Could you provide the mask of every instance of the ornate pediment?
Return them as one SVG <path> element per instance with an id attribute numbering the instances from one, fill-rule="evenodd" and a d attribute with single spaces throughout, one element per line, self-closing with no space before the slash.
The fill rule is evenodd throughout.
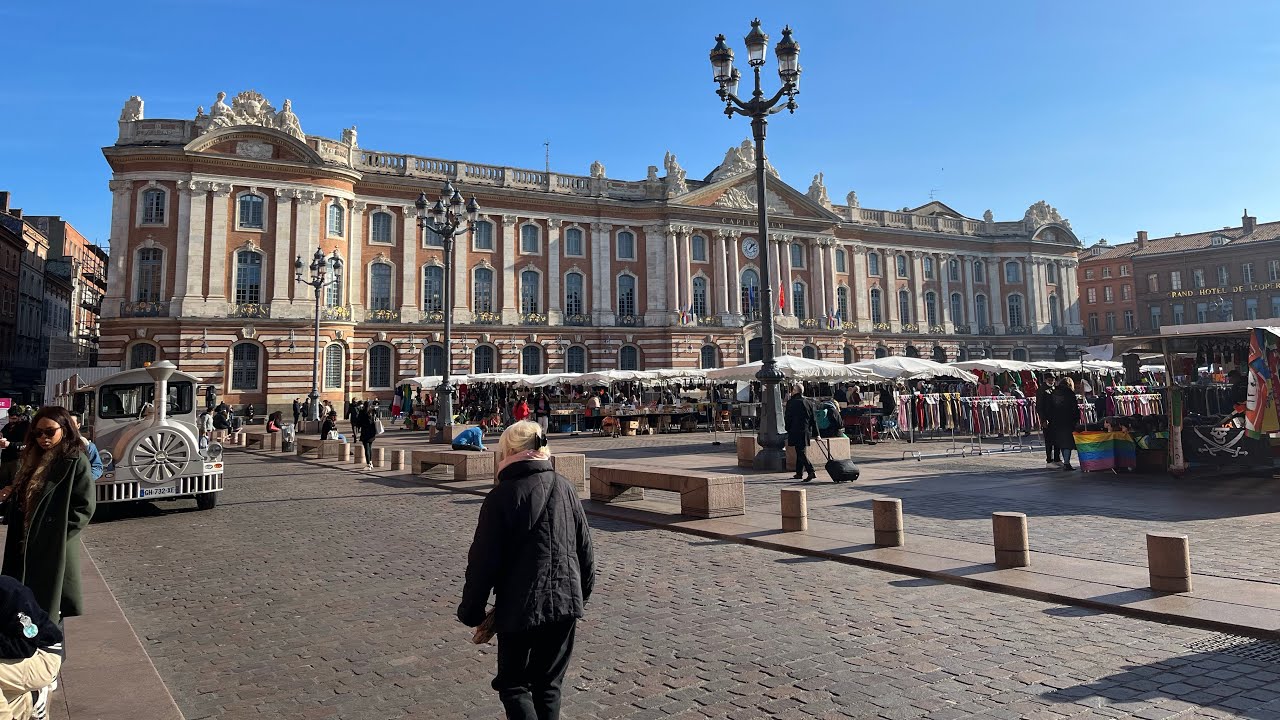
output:
<path id="1" fill-rule="evenodd" d="M 1047 224 L 1055 223 L 1070 228 L 1070 223 L 1060 215 L 1058 211 L 1042 200 L 1031 205 L 1024 215 L 1024 222 L 1029 230 L 1033 230 Z"/>
<path id="2" fill-rule="evenodd" d="M 757 206 L 757 199 L 758 195 L 755 182 L 740 186 L 730 187 L 726 192 L 713 202 L 711 206 L 739 210 L 755 210 Z M 769 211 L 790 215 L 794 214 L 793 210 L 779 194 L 766 187 L 766 203 Z"/>
<path id="3" fill-rule="evenodd" d="M 729 148 L 722 163 L 709 174 L 706 179 L 707 182 L 714 182 L 746 173 L 753 173 L 755 169 L 755 152 L 754 143 L 749 139 L 743 141 L 740 145 Z M 777 177 L 777 170 L 765 158 L 765 171 Z"/>
<path id="4" fill-rule="evenodd" d="M 195 123 L 201 134 L 221 128 L 247 125 L 271 128 L 288 134 L 300 140 L 305 140 L 305 134 L 302 130 L 297 116 L 292 112 L 291 100 L 286 99 L 282 109 L 277 111 L 265 97 L 253 90 L 247 90 L 237 95 L 229 105 L 225 102 L 226 92 L 219 92 L 207 115 L 202 107 L 198 108 Z"/>

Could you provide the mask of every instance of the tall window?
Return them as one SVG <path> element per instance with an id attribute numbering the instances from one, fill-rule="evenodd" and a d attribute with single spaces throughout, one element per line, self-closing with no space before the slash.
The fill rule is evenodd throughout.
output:
<path id="1" fill-rule="evenodd" d="M 979 294 L 974 298 L 975 316 L 974 320 L 979 328 L 987 327 L 991 325 L 988 310 L 986 296 Z"/>
<path id="2" fill-rule="evenodd" d="M 473 364 L 475 373 L 491 373 L 496 372 L 495 355 L 493 347 L 486 345 L 481 345 L 475 348 Z"/>
<path id="3" fill-rule="evenodd" d="M 325 302 L 327 307 L 339 307 L 342 303 L 342 284 L 339 276 L 336 270 L 334 260 L 331 256 L 326 262 L 328 278 L 334 280 L 325 287 Z"/>
<path id="4" fill-rule="evenodd" d="M 960 262 L 956 259 L 952 259 L 948 261 L 948 279 L 951 281 L 959 281 L 960 277 Z"/>
<path id="5" fill-rule="evenodd" d="M 883 323 L 882 294 L 881 290 L 877 288 L 870 289 L 870 309 L 871 319 L 873 323 Z"/>
<path id="6" fill-rule="evenodd" d="M 429 227 L 424 227 L 423 232 L 423 241 L 425 246 L 430 247 L 443 247 L 444 241 L 442 236 L 434 230 Z"/>
<path id="7" fill-rule="evenodd" d="M 1268 263 L 1268 273 L 1269 281 L 1275 282 L 1276 281 L 1280 281 L 1280 260 L 1270 260 Z"/>
<path id="8" fill-rule="evenodd" d="M 493 227 L 493 223 L 486 221 L 477 221 L 474 233 L 474 247 L 478 250 L 494 250 Z"/>
<path id="9" fill-rule="evenodd" d="M 868 275 L 871 276 L 877 277 L 881 275 L 880 262 L 880 254 L 873 252 L 869 252 L 867 255 L 868 269 Z"/>
<path id="10" fill-rule="evenodd" d="M 619 259 L 634 260 L 636 256 L 635 235 L 629 231 L 620 231 L 617 236 L 617 255 Z M 703 252 L 705 260 L 705 241 L 699 236 L 695 236 L 695 241 L 694 245 L 695 251 L 694 260 L 698 259 L 696 254 L 697 240 L 703 240 Z"/>
<path id="11" fill-rule="evenodd" d="M 1244 263 L 1242 266 L 1242 280 L 1246 283 L 1254 283 L 1254 269 L 1252 263 Z"/>
<path id="12" fill-rule="evenodd" d="M 1161 326 L 1161 308 L 1158 306 L 1152 306 L 1150 309 L 1150 318 L 1152 331 L 1158 331 Z"/>
<path id="13" fill-rule="evenodd" d="M 1103 288 L 1104 292 L 1104 302 L 1108 303 L 1112 303 L 1114 300 L 1114 292 L 1112 286 L 1106 286 Z"/>
<path id="14" fill-rule="evenodd" d="M 572 256 L 580 256 L 584 255 L 583 248 L 583 233 L 581 229 L 577 228 L 570 228 L 565 231 L 565 255 Z"/>
<path id="15" fill-rule="evenodd" d="M 1250 320 L 1254 320 L 1258 319 L 1258 300 L 1255 298 L 1245 298 L 1246 318 Z"/>
<path id="16" fill-rule="evenodd" d="M 1121 296 L 1122 300 L 1130 300 L 1132 296 L 1132 286 L 1127 284 L 1121 286 Z"/>
<path id="17" fill-rule="evenodd" d="M 707 290 L 707 281 L 705 277 L 695 276 L 692 280 L 692 311 L 695 316 L 702 317 L 708 315 Z"/>
<path id="18" fill-rule="evenodd" d="M 761 304 L 759 277 L 758 273 L 753 269 L 746 269 L 741 274 L 741 303 L 743 314 L 748 318 L 759 318 L 761 313 Z"/>
<path id="19" fill-rule="evenodd" d="M 930 257 L 925 257 L 923 260 L 923 274 L 925 279 L 934 279 L 934 260 Z"/>
<path id="20" fill-rule="evenodd" d="M 542 350 L 540 346 L 534 345 L 528 345 L 521 350 L 521 372 L 527 375 L 536 375 L 542 373 Z"/>
<path id="21" fill-rule="evenodd" d="M 1112 269 L 1109 267 L 1103 267 L 1102 270 L 1102 279 L 1109 279 L 1113 277 Z"/>
<path id="22" fill-rule="evenodd" d="M 442 267 L 437 265 L 429 265 L 424 267 L 423 282 L 423 312 L 440 312 L 444 311 L 443 286 L 444 272 Z"/>
<path id="23" fill-rule="evenodd" d="M 699 235 L 693 235 L 691 239 L 691 260 L 697 262 L 706 262 L 708 258 L 707 244 L 706 237 Z"/>
<path id="24" fill-rule="evenodd" d="M 1130 331 L 1134 330 L 1135 318 L 1134 311 L 1127 308 L 1124 312 L 1124 327 L 1126 331 Z"/>
<path id="25" fill-rule="evenodd" d="M 373 310 L 392 310 L 392 265 L 385 263 L 375 262 L 370 267 L 369 307 Z"/>
<path id="26" fill-rule="evenodd" d="M 1097 298 L 1096 288 L 1092 287 L 1087 288 L 1086 295 L 1088 305 L 1089 304 L 1096 304 Z"/>
<path id="27" fill-rule="evenodd" d="M 973 262 L 972 271 L 974 282 L 985 282 L 985 263 L 981 260 L 976 260 Z"/>
<path id="28" fill-rule="evenodd" d="M 804 257 L 803 246 L 798 243 L 792 243 L 790 246 L 790 260 L 792 268 L 804 268 Z"/>
<path id="29" fill-rule="evenodd" d="M 1149 273 L 1147 277 L 1148 291 L 1151 292 L 1159 292 L 1159 277 L 1157 273 Z"/>
<path id="30" fill-rule="evenodd" d="M 1208 303 L 1197 303 L 1196 308 L 1196 319 L 1197 323 L 1206 323 L 1208 320 Z"/>
<path id="31" fill-rule="evenodd" d="M 963 324 L 964 320 L 963 305 L 962 296 L 958 293 L 951 293 L 949 300 L 950 319 L 954 323 L 959 324 Z"/>
<path id="32" fill-rule="evenodd" d="M 480 267 L 474 271 L 473 297 L 473 312 L 492 312 L 493 304 L 493 282 L 494 274 L 492 269 Z"/>
<path id="33" fill-rule="evenodd" d="M 1116 331 L 1116 315 L 1114 311 L 1110 311 L 1105 314 L 1107 333 L 1113 333 Z"/>
<path id="34" fill-rule="evenodd" d="M 162 251 L 157 248 L 144 248 L 137 252 L 138 267 L 136 297 L 137 302 L 156 302 L 160 301 L 163 274 L 162 263 Z"/>
<path id="35" fill-rule="evenodd" d="M 423 353 L 423 374 L 426 376 L 442 376 L 445 363 L 445 353 L 442 345 L 432 344 L 425 347 Z"/>
<path id="36" fill-rule="evenodd" d="M 264 208 L 265 202 L 262 196 L 251 193 L 247 193 L 240 196 L 238 203 L 238 226 L 242 228 L 249 228 L 260 229 L 264 227 Z"/>
<path id="37" fill-rule="evenodd" d="M 368 351 L 368 375 L 367 384 L 369 388 L 390 388 L 392 381 L 392 348 L 386 345 L 378 344 L 370 347 Z"/>
<path id="38" fill-rule="evenodd" d="M 379 211 L 373 213 L 371 217 L 371 241 L 379 243 L 389 243 L 393 242 L 392 235 L 392 229 L 393 217 L 390 213 Z"/>
<path id="39" fill-rule="evenodd" d="M 1049 318 L 1051 327 L 1057 328 L 1061 326 L 1059 315 L 1059 302 L 1056 295 L 1049 295 Z"/>
<path id="40" fill-rule="evenodd" d="M 895 258 L 897 277 L 902 278 L 908 277 L 908 264 L 906 255 L 899 254 Z"/>
<path id="41" fill-rule="evenodd" d="M 529 254 L 538 254 L 540 245 L 540 232 L 538 226 L 531 224 L 521 225 L 521 252 Z"/>
<path id="42" fill-rule="evenodd" d="M 1193 276 L 1193 287 L 1197 289 L 1201 289 L 1205 287 L 1205 278 L 1203 269 L 1195 269 L 1192 274 Z"/>
<path id="43" fill-rule="evenodd" d="M 898 291 L 899 319 L 901 323 L 911 323 L 913 318 L 911 296 L 907 290 L 903 289 Z"/>
<path id="44" fill-rule="evenodd" d="M 324 363 L 324 388 L 329 389 L 341 389 L 343 385 L 343 364 L 344 348 L 338 344 L 331 344 L 325 348 Z"/>
<path id="45" fill-rule="evenodd" d="M 796 318 L 802 320 L 807 319 L 805 297 L 805 285 L 801 282 L 795 282 L 792 289 L 793 297 L 793 311 Z"/>
<path id="46" fill-rule="evenodd" d="M 619 369 L 624 370 L 639 370 L 639 350 L 635 346 L 629 345 L 625 345 L 619 349 Z"/>
<path id="47" fill-rule="evenodd" d="M 835 266 L 836 272 L 842 273 L 847 272 L 846 252 L 842 249 L 836 249 L 834 254 L 835 260 Z"/>
<path id="48" fill-rule="evenodd" d="M 1006 263 L 1004 267 L 1005 271 L 1005 281 L 1008 283 L 1017 283 L 1021 282 L 1021 267 L 1019 263 L 1012 261 Z"/>
<path id="49" fill-rule="evenodd" d="M 527 314 L 539 312 L 540 298 L 540 277 L 538 273 L 532 270 L 526 270 L 521 273 L 520 284 L 521 313 Z"/>
<path id="50" fill-rule="evenodd" d="M 931 327 L 939 325 L 937 311 L 937 297 L 935 293 L 931 291 L 925 294 L 926 323 Z"/>
<path id="51" fill-rule="evenodd" d="M 850 317 L 849 312 L 849 292 L 847 287 L 841 286 L 836 289 L 836 314 L 841 322 L 848 322 Z"/>
<path id="52" fill-rule="evenodd" d="M 1226 287 L 1229 283 L 1229 271 L 1226 265 L 1219 265 L 1217 268 L 1217 277 L 1218 287 Z"/>
<path id="53" fill-rule="evenodd" d="M 617 283 L 617 314 L 620 316 L 634 316 L 636 309 L 636 277 L 626 274 L 618 276 Z"/>
<path id="54" fill-rule="evenodd" d="M 1271 318 L 1280 318 L 1280 296 L 1271 296 Z"/>
<path id="55" fill-rule="evenodd" d="M 717 367 L 718 348 L 713 345 L 704 345 L 700 351 L 700 368 L 705 369 L 709 369 Z"/>
<path id="56" fill-rule="evenodd" d="M 164 224 L 165 220 L 166 200 L 166 193 L 160 189 L 147 189 L 143 194 L 143 211 L 142 224 Z"/>
<path id="57" fill-rule="evenodd" d="M 569 347 L 566 353 L 566 372 L 571 373 L 583 373 L 587 372 L 586 351 L 582 346 L 575 345 Z"/>
<path id="58" fill-rule="evenodd" d="M 1096 335 L 1100 332 L 1099 318 L 1097 313 L 1090 313 L 1088 317 L 1088 325 L 1090 334 Z"/>
<path id="59" fill-rule="evenodd" d="M 257 390 L 258 386 L 260 358 L 260 348 L 254 343 L 244 342 L 234 346 L 232 352 L 231 390 Z"/>
<path id="60" fill-rule="evenodd" d="M 150 363 L 155 363 L 157 355 L 157 350 L 155 345 L 143 342 L 135 344 L 130 350 L 129 361 L 129 369 L 138 369 L 146 367 Z"/>
<path id="61" fill-rule="evenodd" d="M 1126 265 L 1122 265 L 1120 268 L 1120 277 L 1127 277 L 1131 275 L 1131 270 L 1130 266 Z"/>
<path id="62" fill-rule="evenodd" d="M 583 313 L 583 275 L 576 272 L 571 272 L 566 275 L 565 282 L 565 312 L 570 315 L 578 315 Z"/>
<path id="63" fill-rule="evenodd" d="M 243 250 L 236 253 L 236 270 L 235 303 L 240 304 L 256 304 L 262 302 L 262 254 L 253 251 Z"/>
<path id="64" fill-rule="evenodd" d="M 1185 309 L 1183 304 L 1176 304 L 1172 306 L 1172 324 L 1177 325 L 1185 324 Z"/>
<path id="65" fill-rule="evenodd" d="M 1024 325 L 1022 310 L 1022 295 L 1013 294 L 1009 296 L 1007 300 L 1008 308 L 1008 320 L 1010 326 L 1020 327 Z"/>
<path id="66" fill-rule="evenodd" d="M 337 203 L 331 203 L 328 208 L 328 235 L 340 237 L 344 234 L 345 214 L 343 207 Z"/>
<path id="67" fill-rule="evenodd" d="M 1055 284 L 1058 282 L 1057 273 L 1057 266 L 1052 263 L 1046 264 L 1046 282 L 1050 284 Z"/>
<path id="68" fill-rule="evenodd" d="M 1175 270 L 1170 272 L 1170 286 L 1171 290 L 1182 290 L 1182 276 L 1181 271 Z"/>

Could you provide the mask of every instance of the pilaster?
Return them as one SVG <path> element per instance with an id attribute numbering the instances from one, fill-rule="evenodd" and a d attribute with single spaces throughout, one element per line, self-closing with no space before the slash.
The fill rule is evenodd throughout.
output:
<path id="1" fill-rule="evenodd" d="M 593 303 L 593 314 L 597 326 L 610 326 L 614 324 L 616 315 L 612 299 L 613 280 L 612 265 L 612 248 L 609 240 L 613 225 L 606 223 L 594 222 L 591 226 L 593 242 L 593 258 L 598 258 L 598 281 L 596 285 L 598 293 Z"/>
<path id="2" fill-rule="evenodd" d="M 129 237 L 130 217 L 132 210 L 132 182 L 125 180 L 111 180 L 108 185 L 112 195 L 111 238 L 112 251 L 109 256 L 110 271 L 108 275 L 108 288 L 103 305 L 102 317 L 119 317 L 120 303 L 126 301 L 131 274 L 131 259 L 134 249 Z"/>
<path id="3" fill-rule="evenodd" d="M 666 242 L 663 234 L 664 226 L 656 224 L 643 226 L 645 237 L 646 296 L 645 323 L 649 326 L 659 326 L 667 324 L 670 319 L 670 312 L 667 306 L 667 274 L 665 270 Z"/>
<path id="4" fill-rule="evenodd" d="M 852 269 L 850 291 L 853 301 L 853 319 L 859 333 L 869 333 L 872 329 L 872 325 L 869 306 L 869 293 L 872 280 L 868 275 L 867 262 L 867 248 L 862 245 L 853 245 L 852 249 Z"/>
<path id="5" fill-rule="evenodd" d="M 668 324 L 674 326 L 679 324 L 679 313 L 688 302 L 680 296 L 681 283 L 679 282 L 680 268 L 678 253 L 678 233 L 677 226 L 669 225 L 665 227 L 665 240 L 664 245 L 666 276 L 665 288 L 669 306 L 668 310 L 669 314 Z"/>
<path id="6" fill-rule="evenodd" d="M 355 201 L 352 206 L 352 221 L 348 241 L 347 256 L 345 260 L 344 279 L 345 292 L 343 299 L 351 308 L 353 318 L 363 317 L 364 305 L 363 285 L 365 276 L 363 253 L 365 236 L 364 225 L 365 213 L 369 204 L 363 201 Z"/>
<path id="7" fill-rule="evenodd" d="M 213 205 L 210 232 L 210 243 L 209 292 L 207 300 L 207 310 L 215 316 L 225 316 L 232 300 L 227 291 L 228 229 L 229 198 L 232 192 L 232 186 L 222 183 L 211 183 Z"/>
<path id="8" fill-rule="evenodd" d="M 562 241 L 561 237 L 563 225 L 562 219 L 548 219 L 548 235 L 545 250 L 547 257 L 548 276 L 546 280 L 547 304 L 547 320 L 549 325 L 558 325 L 562 324 L 560 255 L 562 251 Z"/>
<path id="9" fill-rule="evenodd" d="M 274 313 L 284 309 L 285 305 L 289 303 L 289 289 L 294 282 L 292 265 L 295 258 L 290 255 L 292 244 L 292 206 L 293 200 L 284 189 L 275 189 L 274 194 L 274 218 L 275 222 L 269 259 L 272 275 L 272 290 L 270 302 Z"/>
<path id="10" fill-rule="evenodd" d="M 516 232 L 518 220 L 517 216 L 503 214 L 502 219 L 502 260 L 500 278 L 502 292 L 501 315 L 501 322 L 506 325 L 519 324 L 519 314 L 516 302 Z"/>
<path id="11" fill-rule="evenodd" d="M 987 278 L 991 292 L 988 304 L 988 310 L 995 335 L 1004 335 L 1006 331 L 1005 316 L 1005 301 L 1002 288 L 1003 258 L 984 258 L 987 269 Z"/>
<path id="12" fill-rule="evenodd" d="M 945 334 L 954 334 L 954 328 L 956 320 L 951 313 L 950 262 L 955 256 L 943 253 L 937 256 L 935 261 L 941 280 L 941 294 L 939 311 Z"/>
<path id="13" fill-rule="evenodd" d="M 404 323 L 416 323 L 421 315 L 421 303 L 418 297 L 418 290 L 422 283 L 422 270 L 419 265 L 418 250 L 423 242 L 423 234 L 417 227 L 414 219 L 416 215 L 416 207 L 411 205 L 401 207 L 401 217 L 403 218 L 406 240 L 403 244 L 401 259 L 400 306 L 400 321 Z"/>

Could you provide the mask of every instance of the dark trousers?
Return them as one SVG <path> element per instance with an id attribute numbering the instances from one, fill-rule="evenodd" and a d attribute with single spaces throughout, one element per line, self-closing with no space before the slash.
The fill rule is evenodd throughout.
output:
<path id="1" fill-rule="evenodd" d="M 577 619 L 571 619 L 550 623 L 524 631 L 498 634 L 498 668 L 492 686 L 499 694 L 509 720 L 558 720 L 560 715 L 561 687 L 573 648 Z"/>
<path id="2" fill-rule="evenodd" d="M 1051 432 L 1046 428 L 1042 432 L 1044 439 L 1046 458 L 1046 462 L 1057 462 L 1061 461 L 1061 456 L 1060 451 L 1054 442 Z"/>
<path id="3" fill-rule="evenodd" d="M 809 475 L 816 475 L 815 470 L 812 464 L 807 457 L 807 445 L 794 444 L 794 448 L 796 456 L 796 463 L 795 476 L 801 476 L 805 471 Z"/>

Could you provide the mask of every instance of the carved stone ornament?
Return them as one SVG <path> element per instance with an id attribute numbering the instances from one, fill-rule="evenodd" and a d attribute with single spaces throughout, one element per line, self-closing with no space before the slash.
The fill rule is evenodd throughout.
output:
<path id="1" fill-rule="evenodd" d="M 590 176 L 593 178 L 606 178 L 606 169 L 603 163 L 597 160 L 592 162 L 590 166 Z"/>
<path id="2" fill-rule="evenodd" d="M 343 143 L 353 147 L 358 147 L 357 127 L 354 125 L 349 128 L 344 129 L 342 132 L 342 137 Z"/>
<path id="3" fill-rule="evenodd" d="M 1045 201 L 1041 200 L 1030 206 L 1024 216 L 1024 223 L 1030 231 L 1049 223 L 1057 223 L 1070 228 L 1069 222 L 1062 218 L 1058 211 Z"/>
<path id="4" fill-rule="evenodd" d="M 754 210 L 757 206 L 756 199 L 757 195 L 755 183 L 738 187 L 732 187 L 713 203 L 713 206 L 730 209 L 743 210 Z M 766 188 L 766 196 L 767 206 L 770 212 L 792 214 L 792 210 L 778 194 Z"/>
<path id="5" fill-rule="evenodd" d="M 242 126 L 257 126 L 277 129 L 301 140 L 306 139 L 297 117 L 292 111 L 291 101 L 286 99 L 282 110 L 278 112 L 263 96 L 255 91 L 247 90 L 234 97 L 230 106 L 225 102 L 226 92 L 219 92 L 207 115 L 198 112 L 195 122 L 201 133 L 225 127 Z"/>
<path id="6" fill-rule="evenodd" d="M 828 194 L 824 182 L 823 173 L 820 172 L 814 176 L 810 186 L 807 192 L 808 197 L 829 210 L 833 207 Z"/>
<path id="7" fill-rule="evenodd" d="M 245 157 L 256 159 L 272 159 L 274 146 L 268 143 L 257 140 L 244 140 L 236 142 L 235 154 Z"/>
<path id="8" fill-rule="evenodd" d="M 755 172 L 755 152 L 754 143 L 747 138 L 738 146 L 729 148 L 722 163 L 708 176 L 707 181 L 712 182 L 750 172 Z M 765 158 L 765 171 L 777 177 L 778 173 Z"/>
<path id="9" fill-rule="evenodd" d="M 254 339 L 256 336 L 256 330 L 254 326 L 250 324 L 245 326 L 241 329 L 241 333 L 242 339 Z"/>
<path id="10" fill-rule="evenodd" d="M 668 151 L 664 158 L 664 167 L 666 171 L 666 194 L 668 198 L 685 194 L 689 191 L 686 182 L 686 171 L 679 165 L 676 155 Z"/>
<path id="11" fill-rule="evenodd" d="M 859 200 L 856 191 L 850 191 L 846 197 L 846 204 L 852 211 L 860 208 Z"/>
<path id="12" fill-rule="evenodd" d="M 988 209 L 983 213 L 983 218 L 984 222 L 989 223 L 993 222 L 994 218 L 992 211 Z"/>
<path id="13" fill-rule="evenodd" d="M 119 120 L 122 122 L 139 121 L 144 119 L 144 102 L 140 96 L 132 96 L 124 103 Z"/>

